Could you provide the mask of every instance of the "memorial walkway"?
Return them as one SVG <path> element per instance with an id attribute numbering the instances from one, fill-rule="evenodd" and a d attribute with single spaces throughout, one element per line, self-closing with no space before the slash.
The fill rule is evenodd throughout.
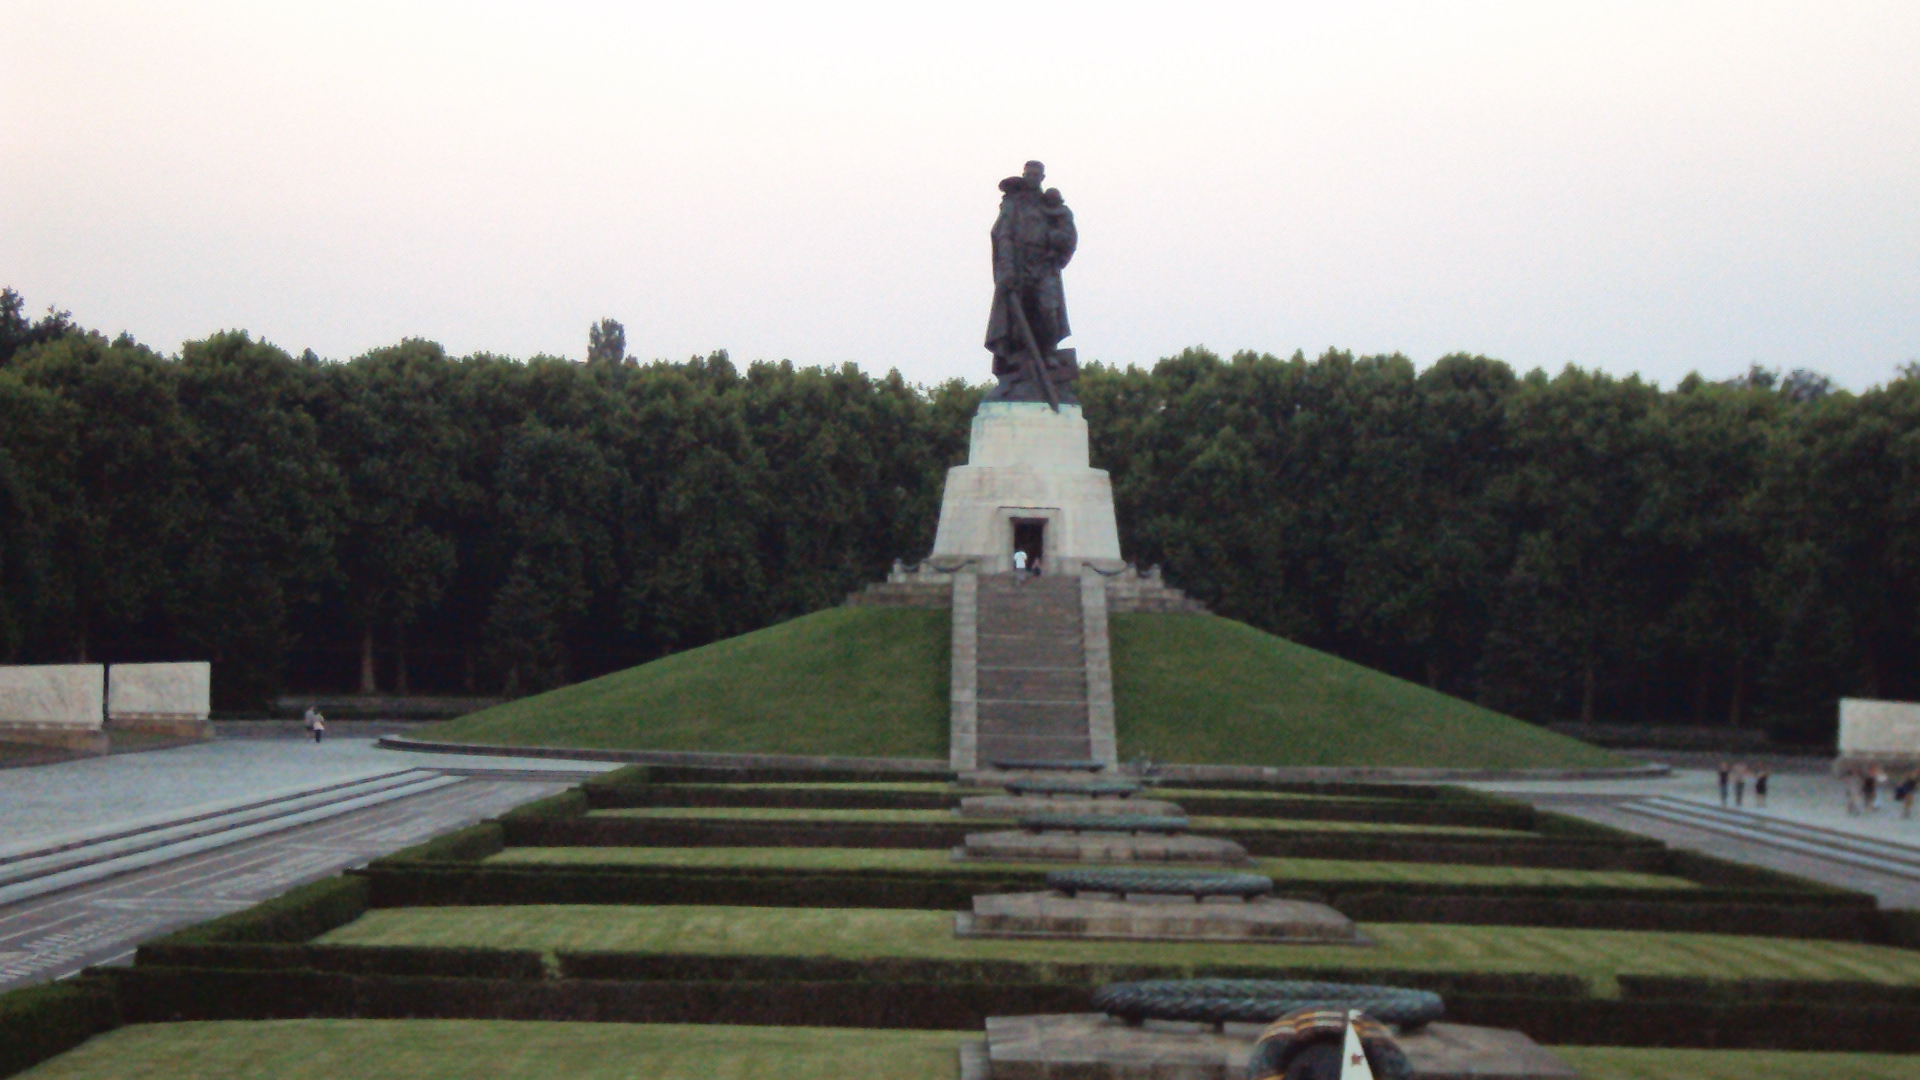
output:
<path id="1" fill-rule="evenodd" d="M 235 739 L 148 753 L 89 759 L 0 772 L 0 990 L 67 975 L 86 966 L 123 959 L 143 940 L 241 907 L 560 790 L 592 773 L 618 767 L 605 763 L 405 754 L 380 750 L 363 740 Z"/>
<path id="2" fill-rule="evenodd" d="M 1713 770 L 1686 769 L 1658 778 L 1576 782 L 1488 782 L 1469 785 L 1526 799 L 1536 806 L 1659 839 L 1676 847 L 1785 872 L 1875 895 L 1884 908 L 1920 909 L 1920 816 L 1907 820 L 1884 793 L 1878 811 L 1848 815 L 1842 784 L 1822 770 L 1775 771 L 1765 808 L 1757 806 L 1749 783 L 1743 806 L 1721 806 Z"/>

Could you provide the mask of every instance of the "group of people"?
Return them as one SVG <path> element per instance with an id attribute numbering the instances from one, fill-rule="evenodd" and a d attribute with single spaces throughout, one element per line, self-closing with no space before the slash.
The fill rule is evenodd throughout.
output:
<path id="1" fill-rule="evenodd" d="M 1882 765 L 1847 767 L 1840 775 L 1846 791 L 1848 813 L 1855 816 L 1878 811 L 1882 792 L 1887 793 L 1900 808 L 1903 819 L 1912 817 L 1914 800 L 1920 787 L 1920 769 L 1910 770 L 1896 782 Z"/>
<path id="2" fill-rule="evenodd" d="M 1723 761 L 1718 768 L 1718 791 L 1721 805 L 1743 806 L 1748 784 L 1752 785 L 1755 806 L 1763 809 L 1766 805 L 1770 776 L 1766 768 L 1753 769 L 1744 763 L 1730 763 Z"/>

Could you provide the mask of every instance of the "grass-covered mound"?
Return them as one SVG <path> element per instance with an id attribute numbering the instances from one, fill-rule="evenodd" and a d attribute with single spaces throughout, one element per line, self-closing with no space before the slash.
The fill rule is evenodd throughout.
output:
<path id="1" fill-rule="evenodd" d="M 429 729 L 421 738 L 488 744 L 570 747 L 938 758 L 947 757 L 949 677 L 949 614 L 939 610 L 837 607 L 582 683 L 497 706 Z"/>
<path id="2" fill-rule="evenodd" d="M 1143 754 L 1162 762 L 1270 765 L 1528 768 L 1611 766 L 1629 764 L 1613 754 L 1467 702 L 1226 619 L 1208 615 L 1120 614 L 1110 619 L 1118 743 L 1124 759 Z"/>
<path id="3" fill-rule="evenodd" d="M 949 614 L 942 610 L 838 607 L 579 684 L 501 705 L 429 729 L 424 738 L 487 744 L 596 748 L 946 758 L 949 708 Z M 1524 768 L 1621 765 L 1617 756 L 1500 714 L 1226 619 L 1201 615 L 1127 614 L 1112 618 L 1113 664 L 1120 752 L 1167 762 L 1219 764 Z"/>

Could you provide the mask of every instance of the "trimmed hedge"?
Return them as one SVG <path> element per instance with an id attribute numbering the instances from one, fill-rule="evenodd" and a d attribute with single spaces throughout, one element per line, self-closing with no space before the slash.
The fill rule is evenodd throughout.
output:
<path id="1" fill-rule="evenodd" d="M 507 846 L 572 847 L 690 847 L 713 846 L 768 847 L 851 847 L 943 849 L 961 845 L 967 833 L 987 830 L 979 824 L 925 824 L 599 817 L 579 818 L 503 819 Z M 1252 855 L 1370 861 L 1439 862 L 1471 864 L 1662 872 L 1667 850 L 1655 840 L 1621 843 L 1500 836 L 1473 837 L 1297 831 L 1207 829 L 1204 834 L 1235 840 Z"/>
<path id="2" fill-rule="evenodd" d="M 503 826 L 494 821 L 487 821 L 439 836 L 372 861 L 369 866 L 401 866 L 419 863 L 476 863 L 500 852 L 505 847 Z"/>
<path id="3" fill-rule="evenodd" d="M 194 925 L 157 939 L 141 949 L 160 944 L 265 943 L 302 943 L 359 918 L 369 907 L 370 886 L 363 878 L 342 875 L 301 886 L 249 908 Z"/>
<path id="4" fill-rule="evenodd" d="M 709 784 L 832 783 L 954 783 L 958 778 L 955 772 L 911 772 L 841 768 L 794 768 L 669 765 L 631 765 L 603 774 L 585 782 L 583 786 L 594 792 L 656 784 L 696 783 Z"/>
<path id="5" fill-rule="evenodd" d="M 118 975 L 130 1022 L 160 1022 L 194 1020 L 330 1017 L 377 1018 L 432 1018 L 811 1026 L 945 1030 L 982 1027 L 989 1016 L 1087 1011 L 1091 988 L 1058 982 L 1000 983 L 841 981 L 819 983 L 724 980 L 693 982 L 534 981 L 375 976 L 313 971 L 256 971 L 139 967 Z"/>
<path id="6" fill-rule="evenodd" d="M 875 870 L 795 871 L 711 868 L 485 866 L 445 863 L 362 870 L 372 885 L 371 907 L 400 907 L 577 904 L 724 905 L 760 907 L 967 909 L 978 894 L 1045 889 L 1044 872 L 923 873 Z M 1644 889 L 1586 890 L 1575 887 L 1504 888 L 1497 886 L 1393 883 L 1285 881 L 1281 891 L 1285 897 L 1327 903 L 1357 921 L 1575 927 L 1589 929 L 1693 931 L 1857 941 L 1879 940 L 1879 914 L 1865 897 Z"/>
<path id="7" fill-rule="evenodd" d="M 96 1035 L 118 1026 L 121 1020 L 110 985 L 92 975 L 84 976 L 56 983 L 26 987 L 0 995 L 0 1077 L 11 1076 L 78 1045 Z"/>
<path id="8" fill-rule="evenodd" d="M 305 970 L 370 975 L 539 980 L 549 975 L 540 951 L 416 946 L 355 946 L 267 943 L 207 944 L 151 943 L 137 949 L 135 963 L 145 967 L 288 971 Z"/>
<path id="9" fill-rule="evenodd" d="M 1126 964 L 896 958 L 848 959 L 809 957 L 579 952 L 562 951 L 558 955 L 562 977 L 595 980 L 674 981 L 746 980 L 821 983 L 853 981 L 1011 984 L 1066 983 L 1091 989 L 1109 982 L 1201 976 L 1228 978 L 1295 978 L 1304 980 L 1389 983 L 1412 986 L 1442 994 L 1518 995 L 1578 999 L 1588 995 L 1584 978 L 1566 974 L 1460 972 L 1321 967 L 1279 968 L 1271 965 L 1227 966 L 1178 964 Z"/>
<path id="10" fill-rule="evenodd" d="M 953 978 L 909 979 L 887 977 L 905 973 L 863 966 L 862 977 L 813 981 L 747 979 L 736 964 L 734 974 L 710 979 L 564 979 L 547 981 L 376 976 L 314 971 L 256 971 L 135 967 L 116 974 L 128 1022 L 298 1017 L 447 1018 L 943 1029 L 978 1028 L 990 1016 L 1089 1011 L 1094 983 L 1054 979 L 977 981 Z M 1445 995 L 1449 1020 L 1522 1030 L 1543 1044 L 1771 1049 L 1903 1053 L 1920 1050 L 1920 1006 L 1718 1000 L 1612 1000 L 1566 995 L 1484 993 L 1427 986 Z M 1314 972 L 1312 978 L 1419 985 L 1399 973 Z M 591 966 L 585 957 L 567 956 L 578 971 Z M 1254 974 L 1271 978 L 1280 974 L 1268 968 Z"/>
<path id="11" fill-rule="evenodd" d="M 1865 1006 L 1884 1006 L 1920 1007 L 1920 986 L 1887 984 L 1861 981 L 1781 980 L 1759 979 L 1720 980 L 1694 976 L 1620 975 L 1617 980 L 1623 997 L 1629 999 L 1734 1001 L 1777 1003 L 1820 1003 Z"/>
<path id="12" fill-rule="evenodd" d="M 921 792 L 830 788 L 768 788 L 731 785 L 667 785 L 654 784 L 588 790 L 587 794 L 593 809 L 617 809 L 647 807 L 730 807 L 810 809 L 949 809 L 959 806 L 960 795 L 934 791 Z"/>

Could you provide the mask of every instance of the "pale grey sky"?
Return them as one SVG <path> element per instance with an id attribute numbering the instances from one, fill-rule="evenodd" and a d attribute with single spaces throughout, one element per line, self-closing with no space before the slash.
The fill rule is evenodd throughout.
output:
<path id="1" fill-rule="evenodd" d="M 1672 383 L 1691 370 L 1722 378 L 1755 363 L 1822 370 L 1856 390 L 1885 380 L 1920 347 L 1920 2 L 1866 3 L 830 4 L 111 2 L 0 0 L 9 46 L 0 82 L 0 283 L 164 349 L 228 326 L 337 359 L 416 335 L 461 351 L 582 356 L 592 320 L 619 317 L 641 358 L 702 354 L 900 369 L 911 380 L 987 379 L 988 240 L 999 180 L 1038 156 L 1075 211 L 1083 239 L 1065 285 L 1081 358 L 1142 365 L 1196 343 L 1218 350 L 1404 352 L 1423 365 L 1449 351 L 1483 352 L 1524 368 L 1580 364 Z"/>

